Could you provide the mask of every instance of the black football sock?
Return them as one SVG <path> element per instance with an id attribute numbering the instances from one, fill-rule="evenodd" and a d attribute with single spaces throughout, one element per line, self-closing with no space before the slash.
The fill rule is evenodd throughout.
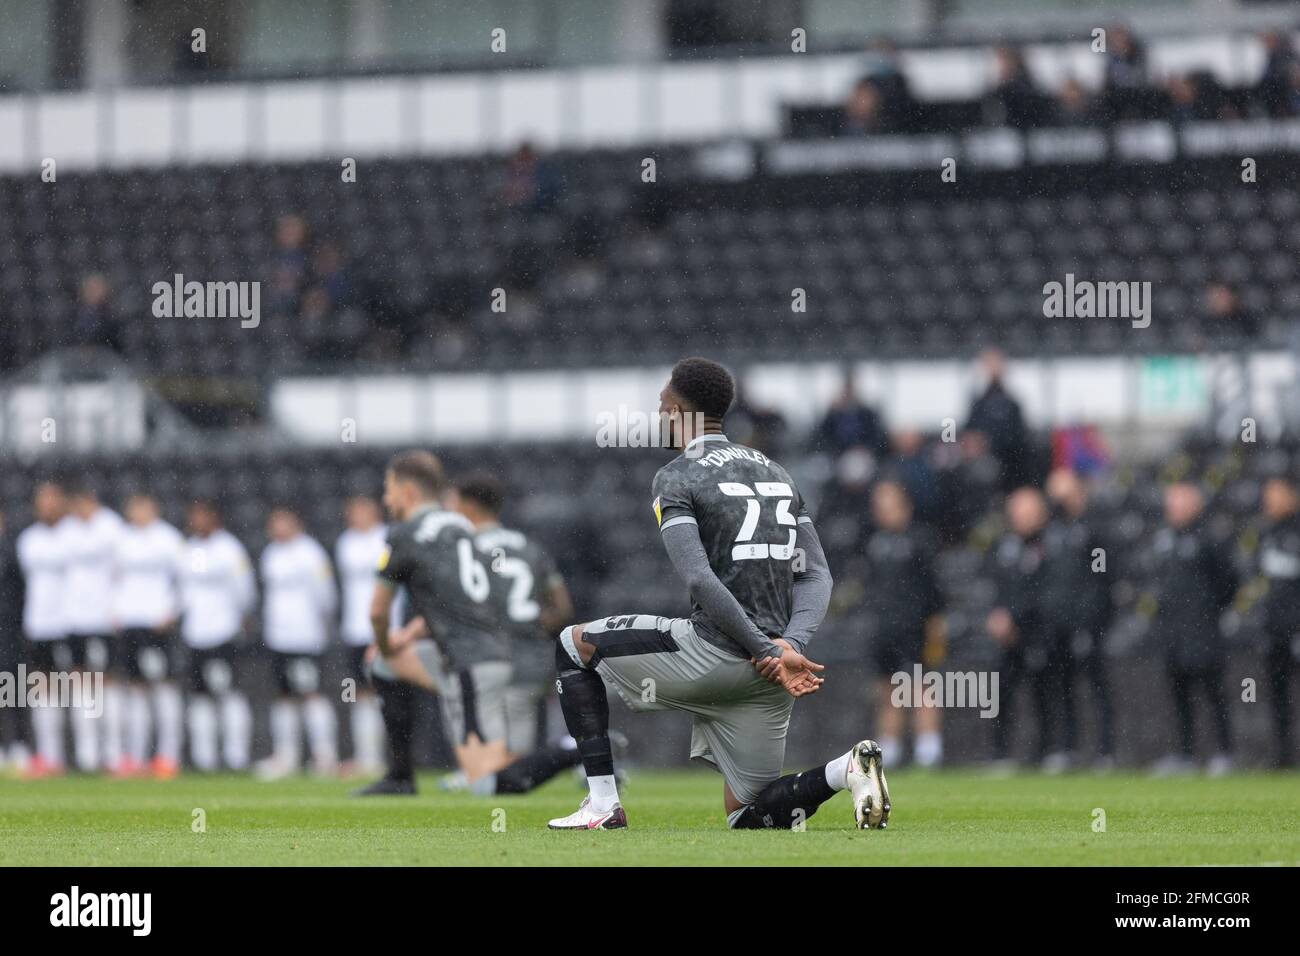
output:
<path id="1" fill-rule="evenodd" d="M 819 766 L 801 773 L 784 776 L 765 787 L 753 802 L 741 810 L 732 825 L 734 829 L 790 828 L 797 820 L 805 820 L 815 814 L 820 805 L 833 796 L 836 791 L 827 783 L 825 767 Z"/>
<path id="2" fill-rule="evenodd" d="M 556 657 L 559 686 L 559 700 L 568 731 L 577 743 L 577 750 L 587 777 L 614 775 L 612 750 L 609 737 L 609 709 L 605 686 L 600 676 L 594 670 L 579 667 L 558 640 Z"/>
<path id="3" fill-rule="evenodd" d="M 576 766 L 582 761 L 578 750 L 558 747 L 545 747 L 537 751 L 525 755 L 496 773 L 496 794 L 525 793 L 544 783 L 562 770 Z"/>
<path id="4" fill-rule="evenodd" d="M 414 779 L 412 754 L 416 688 L 404 682 L 375 677 L 373 682 L 381 703 L 381 711 L 388 741 L 389 765 L 386 776 L 390 779 L 409 781 Z"/>

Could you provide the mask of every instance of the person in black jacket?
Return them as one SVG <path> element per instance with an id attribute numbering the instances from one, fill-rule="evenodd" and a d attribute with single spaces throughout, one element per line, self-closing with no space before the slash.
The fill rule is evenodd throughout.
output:
<path id="1" fill-rule="evenodd" d="M 1063 730 L 1060 742 L 1063 749 L 1056 755 L 1049 755 L 1050 769 L 1065 769 L 1075 756 L 1078 734 L 1075 678 L 1081 674 L 1086 680 L 1096 710 L 1099 766 L 1108 766 L 1113 762 L 1114 728 L 1109 686 L 1102 646 L 1113 612 L 1106 552 L 1087 516 L 1087 491 L 1081 479 L 1070 469 L 1060 469 L 1050 474 L 1047 489 L 1055 514 L 1044 532 L 1043 584 L 1039 599 L 1048 648 L 1060 677 Z"/>
<path id="2" fill-rule="evenodd" d="M 1262 495 L 1263 510 L 1270 523 L 1261 539 L 1258 551 L 1258 572 L 1268 586 L 1262 601 L 1262 624 L 1266 637 L 1265 663 L 1277 751 L 1276 762 L 1279 767 L 1291 767 L 1295 761 L 1291 725 L 1291 679 L 1300 663 L 1300 497 L 1295 482 L 1289 477 L 1275 476 L 1266 481 Z"/>
<path id="3" fill-rule="evenodd" d="M 1199 687 L 1209 705 L 1216 749 L 1207 769 L 1215 775 L 1231 770 L 1231 735 L 1224 675 L 1226 651 L 1219 627 L 1220 618 L 1234 596 L 1237 582 L 1227 547 L 1212 537 L 1203 519 L 1204 499 L 1199 489 L 1189 482 L 1177 482 L 1167 487 L 1163 496 L 1166 525 L 1153 540 L 1156 564 L 1154 633 L 1165 649 L 1168 675 L 1177 719 L 1178 752 L 1158 765 L 1158 771 L 1185 771 L 1194 766 L 1195 741 L 1192 694 Z"/>
<path id="4" fill-rule="evenodd" d="M 23 655 L 21 651 L 24 580 L 18 562 L 13 537 L 7 533 L 3 513 L 0 513 L 0 672 L 16 674 L 17 666 Z M 0 770 L 9 764 L 21 770 L 26 762 L 28 750 L 27 708 L 0 706 Z"/>
<path id="5" fill-rule="evenodd" d="M 886 480 L 876 483 L 870 500 L 875 529 L 867 541 L 868 599 L 876 624 L 870 652 L 880 679 L 879 738 L 882 746 L 897 754 L 904 729 L 904 711 L 891 703 L 891 675 L 901 672 L 911 674 L 916 663 L 930 671 L 943 662 L 942 599 L 936 583 L 934 563 L 938 546 L 929 532 L 912 521 L 913 506 L 901 482 Z M 921 706 L 916 714 L 913 759 L 922 767 L 934 767 L 942 761 L 941 710 L 932 706 Z"/>
<path id="6" fill-rule="evenodd" d="M 1048 514 L 1042 494 L 1036 488 L 1024 487 L 1007 496 L 1006 511 L 1010 531 L 1000 539 L 993 553 L 992 574 L 997 590 L 996 605 L 986 619 L 986 629 L 1000 650 L 998 667 L 1000 711 L 994 722 L 994 757 L 1000 764 L 1011 765 L 1011 731 L 1014 719 L 1013 698 L 1022 681 L 1030 688 L 1037 716 L 1038 738 L 1033 752 L 1037 762 L 1044 759 L 1053 722 L 1051 659 L 1046 645 L 1039 596 L 1043 578 L 1043 531 Z"/>
<path id="7" fill-rule="evenodd" d="M 965 427 L 965 431 L 981 433 L 986 439 L 988 447 L 1001 466 L 1001 488 L 1006 492 L 1028 483 L 1030 475 L 1030 449 L 1027 429 L 1019 403 L 1005 387 L 1006 361 L 1004 355 L 996 349 L 989 349 L 980 354 L 980 365 L 987 384 L 983 392 L 973 400 Z"/>
<path id="8" fill-rule="evenodd" d="M 838 456 L 856 448 L 866 448 L 878 462 L 888 457 L 890 448 L 888 432 L 879 414 L 859 398 L 851 376 L 846 372 L 841 390 L 812 435 L 813 450 Z"/>
<path id="9" fill-rule="evenodd" d="M 982 108 L 985 124 L 1017 128 L 1026 128 L 1041 125 L 1047 116 L 1050 99 L 1036 88 L 1020 50 L 1005 44 L 994 51 L 996 78 L 993 86 L 983 99 Z"/>

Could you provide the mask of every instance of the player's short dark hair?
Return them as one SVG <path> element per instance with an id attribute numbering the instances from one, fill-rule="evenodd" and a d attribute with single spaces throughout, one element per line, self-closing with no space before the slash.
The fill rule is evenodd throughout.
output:
<path id="1" fill-rule="evenodd" d="M 426 497 L 436 497 L 444 488 L 444 474 L 442 466 L 436 456 L 429 452 L 420 450 L 409 450 L 398 453 L 389 461 L 387 469 L 398 481 L 408 481 L 416 484 Z"/>
<path id="2" fill-rule="evenodd" d="M 222 508 L 220 502 L 214 498 L 208 497 L 195 497 L 187 504 L 187 511 L 198 509 L 209 512 L 220 520 L 222 517 Z"/>
<path id="3" fill-rule="evenodd" d="M 477 471 L 461 478 L 455 485 L 460 497 L 473 501 L 493 515 L 500 514 L 506 498 L 505 485 L 493 474 L 483 471 Z"/>
<path id="4" fill-rule="evenodd" d="M 99 490 L 93 481 L 87 478 L 79 477 L 64 483 L 65 493 L 74 498 L 92 498 L 98 500 L 99 496 Z"/>
<path id="5" fill-rule="evenodd" d="M 735 382 L 730 372 L 722 364 L 700 357 L 690 357 L 679 360 L 673 367 L 669 383 L 671 390 L 689 406 L 691 411 L 699 412 L 710 418 L 721 420 L 731 406 L 735 396 Z"/>

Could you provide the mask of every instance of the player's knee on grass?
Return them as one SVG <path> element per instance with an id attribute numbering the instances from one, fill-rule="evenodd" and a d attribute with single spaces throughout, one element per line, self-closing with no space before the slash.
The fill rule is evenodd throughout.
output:
<path id="1" fill-rule="evenodd" d="M 728 826 L 733 829 L 790 829 L 798 823 L 802 823 L 815 814 L 820 805 L 833 794 L 825 781 L 824 773 L 817 768 L 810 771 L 784 776 L 766 786 L 750 804 L 728 814 Z"/>

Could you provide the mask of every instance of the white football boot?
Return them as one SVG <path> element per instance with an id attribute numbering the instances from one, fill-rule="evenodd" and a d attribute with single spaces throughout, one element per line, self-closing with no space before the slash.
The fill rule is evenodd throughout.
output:
<path id="1" fill-rule="evenodd" d="M 887 786 L 882 766 L 882 750 L 874 740 L 866 739 L 852 747 L 846 778 L 846 785 L 852 796 L 856 824 L 860 828 L 886 829 L 891 806 Z"/>
<path id="2" fill-rule="evenodd" d="M 583 799 L 577 811 L 565 817 L 550 820 L 547 827 L 554 830 L 592 830 L 601 829 L 606 830 L 628 828 L 626 815 L 621 805 L 616 805 L 612 808 L 603 812 L 594 810 L 589 796 Z"/>

